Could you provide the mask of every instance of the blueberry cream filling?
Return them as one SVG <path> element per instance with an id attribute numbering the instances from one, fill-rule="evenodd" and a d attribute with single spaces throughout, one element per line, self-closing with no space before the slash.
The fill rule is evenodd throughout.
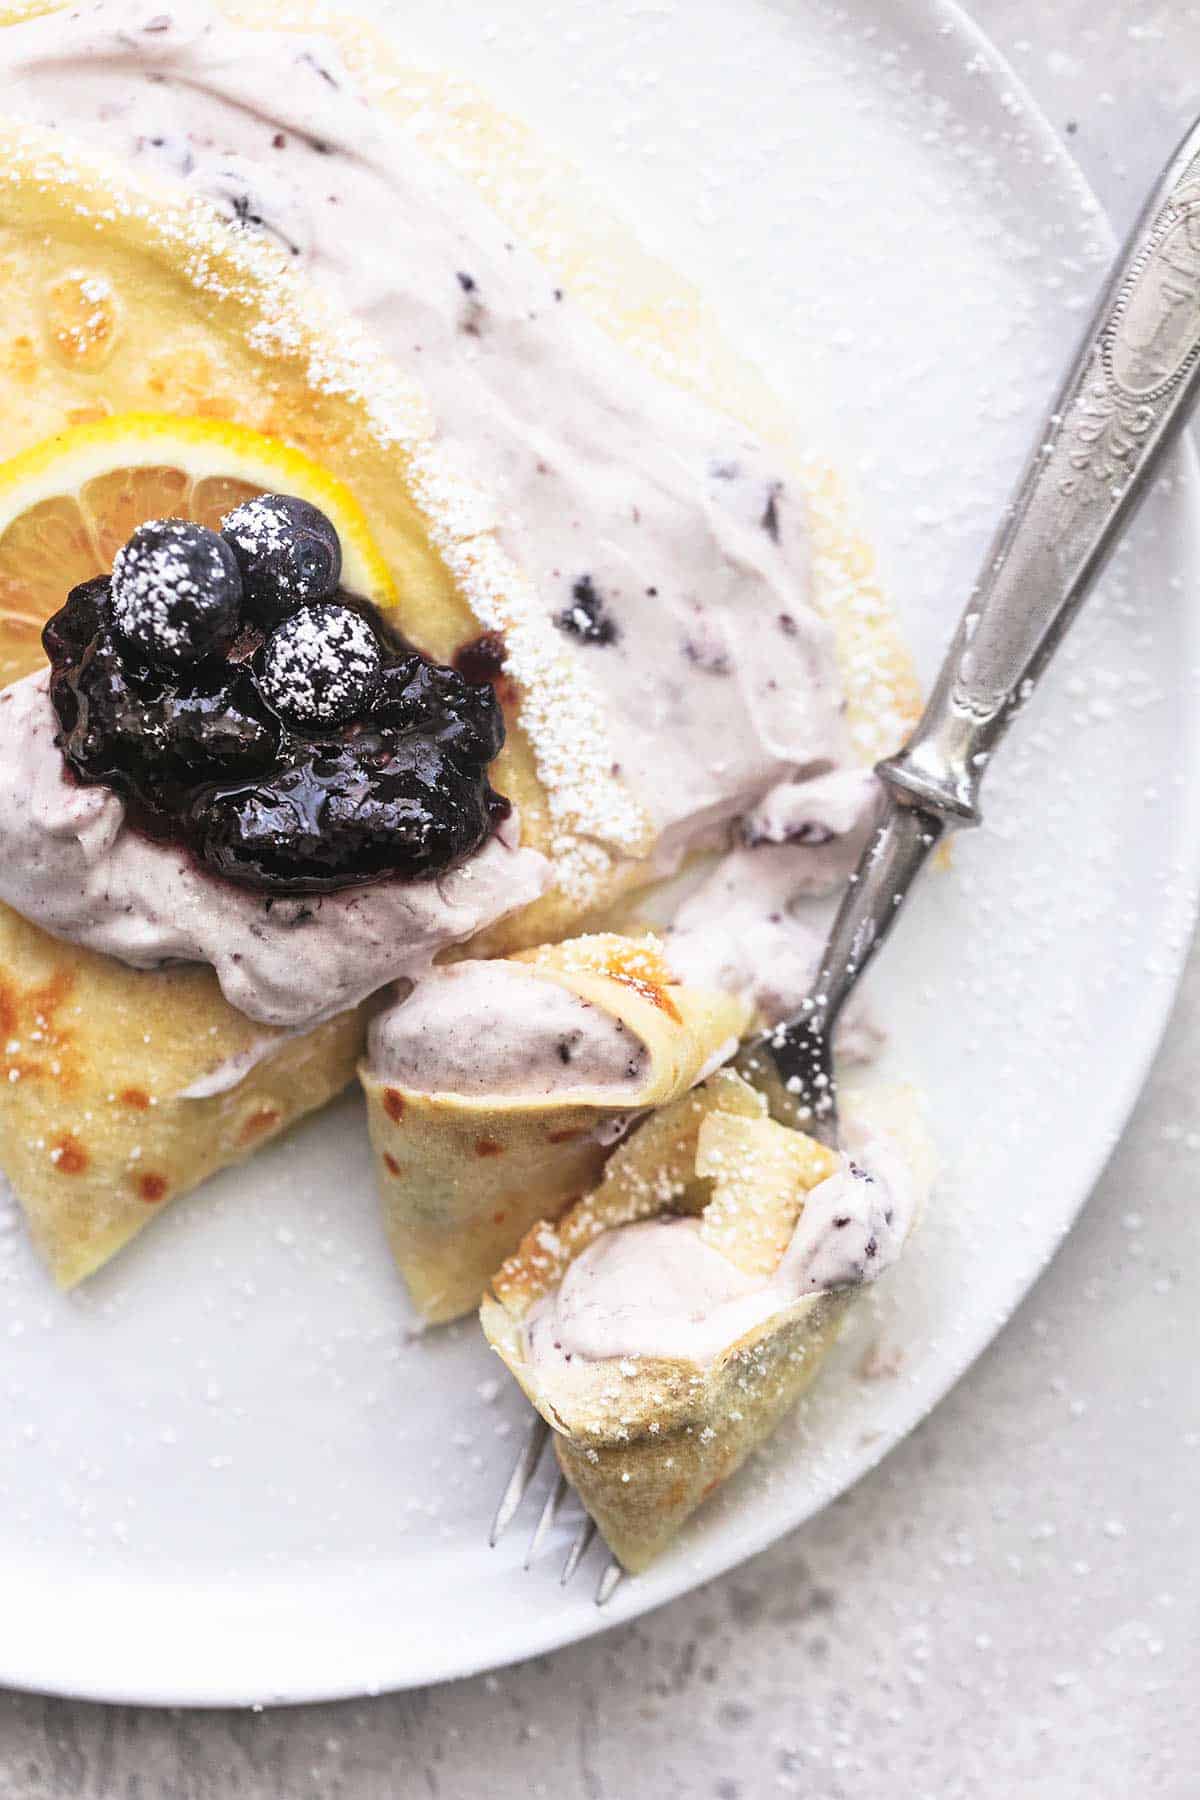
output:
<path id="1" fill-rule="evenodd" d="M 569 1383 L 573 1374 L 585 1378 L 588 1364 L 630 1358 L 662 1358 L 706 1366 L 751 1331 L 815 1294 L 871 1283 L 897 1262 L 918 1210 L 921 1191 L 908 1159 L 889 1136 L 855 1125 L 846 1133 L 851 1153 L 839 1156 L 837 1169 L 808 1193 L 791 1237 L 774 1272 L 768 1277 L 749 1276 L 704 1237 L 699 1218 L 667 1214 L 605 1230 L 570 1264 L 560 1284 L 532 1306 L 523 1327 L 526 1353 L 542 1379 Z"/>
<path id="2" fill-rule="evenodd" d="M 385 878 L 432 879 L 476 852 L 509 808 L 485 773 L 504 742 L 504 723 L 494 691 L 426 658 L 404 641 L 374 607 L 339 590 L 340 550 L 333 528 L 316 509 L 289 496 L 268 496 L 239 506 L 223 535 L 177 518 L 141 524 L 115 559 L 112 575 L 78 586 L 44 630 L 59 745 L 77 781 L 108 787 L 124 800 L 128 822 L 151 837 L 184 845 L 211 873 L 265 894 L 324 893 Z"/>
<path id="3" fill-rule="evenodd" d="M 541 978 L 521 962 L 463 961 L 433 972 L 410 996 L 375 1015 L 369 1034 L 369 1063 L 375 1077 L 414 1091 L 443 1092 L 474 1098 L 485 1096 L 543 1100 L 574 1094 L 603 1095 L 613 1104 L 634 1100 L 645 1081 L 650 1059 L 645 1043 L 627 1025 L 571 991 Z"/>

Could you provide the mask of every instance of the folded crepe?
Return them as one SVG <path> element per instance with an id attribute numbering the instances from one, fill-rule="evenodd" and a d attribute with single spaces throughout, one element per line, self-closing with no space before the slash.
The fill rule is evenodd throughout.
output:
<path id="1" fill-rule="evenodd" d="M 229 230 L 205 197 L 157 182 L 35 126 L 0 124 L 0 263 L 5 275 L 5 353 L 0 359 L 0 455 L 13 455 L 68 425 L 131 410 L 225 417 L 273 435 L 317 458 L 352 487 L 397 582 L 400 627 L 429 654 L 444 660 L 483 630 L 504 632 L 538 676 L 534 692 L 509 670 L 501 684 L 509 733 L 493 781 L 518 807 L 524 842 L 589 875 L 586 884 L 561 882 L 490 934 L 491 955 L 569 934 L 620 891 L 652 878 L 653 828 L 607 755 L 582 657 L 571 649 L 510 554 L 492 504 L 442 456 L 424 392 L 266 239 Z M 289 1103 L 262 1136 L 334 1094 L 343 1085 L 357 1030 L 350 1022 L 289 1043 L 219 1098 L 182 1098 L 207 1071 L 209 1044 L 222 1046 L 228 1071 L 263 1035 L 229 1006 L 204 970 L 138 973 L 52 941 L 6 914 L 0 942 L 0 985 L 37 1009 L 36 989 L 71 994 L 75 1062 L 70 1093 L 34 1057 L 2 1091 L 0 1153 L 62 1281 L 78 1280 L 160 1209 L 158 1202 L 128 1208 L 117 1172 L 146 1152 L 143 1114 L 110 1106 L 107 1095 L 128 1088 L 156 1099 L 156 1159 L 174 1194 L 235 1153 L 241 1128 L 214 1134 L 211 1116 L 276 1111 L 257 1102 L 261 1083 L 288 1080 Z M 549 202 L 544 178 L 552 165 L 511 122 L 453 82 L 402 74 L 393 56 L 321 12 L 380 105 L 404 115 L 446 164 L 466 163 L 498 211 L 513 205 L 527 234 L 562 258 L 585 303 L 595 293 L 616 334 L 719 404 L 761 419 L 762 388 L 743 394 L 695 296 L 634 248 L 630 232 L 592 227 L 602 214 L 558 170 Z M 833 625 L 856 745 L 870 755 L 890 749 L 915 700 L 911 666 L 875 580 L 870 552 L 846 530 L 840 493 L 828 469 L 809 464 L 796 481 L 808 504 L 816 596 Z M 51 507 L 0 539 L 0 682 L 40 668 L 39 617 L 21 579 L 31 557 L 52 556 L 64 589 L 101 568 L 115 545 L 93 546 Z M 91 1185 L 69 1187 L 75 1156 L 58 1138 L 105 1118 L 105 1149 L 92 1142 Z M 209 523 L 246 490 L 212 480 Z M 6 21 L 53 9 L 39 5 L 2 9 Z M 269 25 L 271 7 L 227 8 Z M 572 721 L 566 758 L 556 718 Z M 763 518 L 778 529 L 774 494 Z M 438 1161 L 431 1120 L 427 1161 Z M 107 1198 L 101 1167 L 118 1183 Z"/>
<path id="2" fill-rule="evenodd" d="M 536 1220 L 554 1216 L 598 1181 L 610 1144 L 631 1115 L 672 1104 L 733 1049 L 749 1020 L 749 1006 L 734 995 L 681 985 L 666 967 L 657 941 L 599 934 L 497 960 L 451 964 L 418 985 L 410 999 L 375 1018 L 368 1059 L 360 1066 L 389 1242 L 416 1307 L 428 1323 L 445 1322 L 475 1308 L 492 1273 Z"/>
<path id="3" fill-rule="evenodd" d="M 300 1036 L 258 1026 L 224 1002 L 212 972 L 192 966 L 140 974 L 109 958 L 62 944 L 0 907 L 0 1163 L 24 1206 L 34 1243 L 60 1285 L 69 1286 L 93 1273 L 172 1200 L 217 1170 L 245 1157 L 345 1086 L 352 1077 L 364 1033 L 359 1012 L 345 1013 Z"/>
<path id="4" fill-rule="evenodd" d="M 637 1573 L 662 1552 L 696 1508 L 764 1441 L 816 1375 L 862 1279 L 870 1277 L 872 1261 L 898 1254 L 930 1179 L 930 1155 L 911 1090 L 876 1089 L 845 1102 L 845 1139 L 871 1158 L 860 1166 L 768 1118 L 761 1095 L 724 1070 L 634 1131 L 613 1153 L 596 1188 L 556 1222 L 536 1226 L 493 1280 L 480 1312 L 485 1335 L 553 1430 L 559 1464 L 621 1564 Z"/>
<path id="5" fill-rule="evenodd" d="M 44 134 L 0 126 L 0 265 L 5 269 L 5 329 L 23 356 L 0 363 L 0 454 L 12 454 L 73 422 L 125 410 L 225 411 L 316 456 L 352 484 L 402 590 L 404 630 L 442 657 L 479 628 L 412 495 L 413 463 L 430 431 L 417 395 L 357 357 L 342 320 L 293 279 L 271 250 L 230 235 L 200 201 L 180 201 Z M 355 1012 L 291 1038 L 255 1022 L 227 1003 L 211 971 L 197 967 L 139 971 L 55 939 L 0 905 L 0 1158 L 56 1280 L 68 1286 L 94 1271 L 173 1198 L 332 1098 L 351 1080 L 363 1041 Z M 23 580 L 33 557 L 55 556 L 63 589 L 106 568 L 114 546 L 95 547 L 50 505 L 0 542 L 0 680 L 8 683 L 43 666 L 39 616 Z M 100 358 L 76 354 L 50 329 L 56 297 L 87 276 L 114 326 Z M 519 721 L 513 717 L 495 779 L 527 812 L 526 841 L 536 836 L 545 805 Z M 247 490 L 212 480 L 210 523 Z"/>

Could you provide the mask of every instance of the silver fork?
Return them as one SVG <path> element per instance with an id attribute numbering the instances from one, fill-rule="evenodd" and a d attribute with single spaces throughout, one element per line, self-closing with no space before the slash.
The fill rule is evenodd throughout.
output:
<path id="1" fill-rule="evenodd" d="M 1120 254 L 1068 375 L 1047 416 L 949 648 L 924 714 L 904 749 L 877 765 L 884 792 L 884 809 L 838 909 L 812 988 L 795 1015 L 742 1048 L 733 1065 L 766 1094 L 774 1115 L 838 1147 L 838 1118 L 832 1047 L 835 1024 L 850 994 L 892 928 L 918 874 L 945 833 L 981 822 L 980 785 L 995 748 L 1026 702 L 1184 423 L 1200 383 L 1200 121 L 1196 122 L 1168 164 Z M 535 1472 L 550 1429 L 538 1419 L 510 1477 L 492 1531 L 493 1544 L 515 1514 Z M 567 1485 L 560 1475 L 533 1533 L 527 1567 L 552 1523 Z M 572 1545 L 562 1579 L 571 1578 L 596 1529 L 587 1519 Z M 607 1600 L 621 1576 L 615 1561 L 604 1572 L 596 1600 Z"/>
<path id="2" fill-rule="evenodd" d="M 489 1541 L 493 1548 L 515 1516 L 536 1473 L 550 1435 L 550 1426 L 535 1413 L 510 1475 L 493 1520 Z M 557 1471 L 536 1522 L 524 1557 L 524 1569 L 530 1568 L 555 1522 L 569 1491 L 569 1484 L 561 1471 Z M 595 1522 L 585 1513 L 570 1543 L 560 1576 L 560 1585 L 565 1586 L 571 1581 L 597 1534 Z M 601 1573 L 595 1593 L 597 1607 L 606 1604 L 623 1579 L 623 1570 L 616 1558 L 610 1556 Z"/>

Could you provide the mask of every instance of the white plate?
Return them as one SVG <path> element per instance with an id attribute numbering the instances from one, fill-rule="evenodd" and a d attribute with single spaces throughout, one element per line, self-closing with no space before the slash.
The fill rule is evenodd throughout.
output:
<path id="1" fill-rule="evenodd" d="M 861 1312 L 806 1412 L 701 1518 L 673 1553 L 598 1615 L 587 1578 L 560 1592 L 553 1558 L 524 1575 L 521 1531 L 489 1553 L 485 1528 L 526 1411 L 471 1325 L 413 1340 L 379 1232 L 358 1108 L 350 1102 L 174 1211 L 84 1295 L 55 1295 L 12 1230 L 0 1268 L 0 1680 L 105 1699 L 198 1703 L 300 1700 L 427 1682 L 540 1652 L 651 1607 L 745 1558 L 832 1498 L 912 1427 L 977 1354 L 1023 1294 L 1083 1202 L 1134 1101 L 1164 1021 L 1184 947 L 1198 864 L 1194 474 L 1189 462 L 1161 492 L 995 770 L 986 831 L 958 846 L 956 871 L 921 893 L 878 973 L 898 1046 L 931 1095 L 946 1177 L 914 1253 Z M 1009 72 L 955 11 L 916 0 L 762 2 L 463 0 L 456 8 L 405 8 L 406 46 L 470 73 L 601 177 L 679 267 L 696 275 L 816 429 L 835 433 L 869 500 L 890 581 L 927 670 L 934 664 L 1036 417 L 1084 316 L 1105 236 L 1076 172 Z"/>

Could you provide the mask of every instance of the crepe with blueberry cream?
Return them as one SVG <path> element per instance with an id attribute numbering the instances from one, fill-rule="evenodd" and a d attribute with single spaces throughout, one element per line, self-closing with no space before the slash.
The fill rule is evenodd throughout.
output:
<path id="1" fill-rule="evenodd" d="M 343 42 L 373 98 L 365 107 L 343 60 L 323 40 L 239 29 L 199 0 L 149 13 L 129 0 L 104 0 L 0 32 L 3 145 L 0 224 L 9 329 L 33 378 L 6 385 L 5 448 L 15 451 L 73 422 L 131 408 L 235 418 L 312 454 L 354 489 L 393 581 L 392 627 L 428 660 L 495 689 L 508 734 L 487 778 L 513 809 L 450 873 L 407 882 L 401 919 L 385 931 L 372 909 L 388 878 L 309 890 L 289 884 L 297 859 L 269 851 L 271 809 L 303 822 L 307 780 L 290 761 L 267 806 L 244 807 L 225 782 L 205 782 L 204 818 L 174 810 L 175 873 L 165 882 L 144 785 L 127 800 L 77 780 L 57 843 L 121 846 L 113 892 L 135 898 L 136 931 L 105 939 L 71 905 L 69 880 L 8 896 L 29 921 L 56 935 L 83 1022 L 93 1011 L 88 968 L 122 980 L 132 1017 L 161 980 L 170 1093 L 150 1084 L 157 1105 L 178 1101 L 180 1141 L 204 1141 L 169 1193 L 234 1151 L 188 1108 L 221 1086 L 232 1107 L 249 1064 L 281 1070 L 316 1022 L 352 1008 L 362 965 L 378 988 L 493 920 L 477 950 L 493 956 L 577 930 L 619 896 L 735 839 L 747 857 L 811 849 L 807 822 L 750 829 L 775 792 L 843 773 L 891 744 L 914 699 L 911 673 L 860 547 L 840 531 L 827 470 L 795 474 L 779 451 L 719 403 L 738 386 L 708 379 L 731 365 L 701 328 L 685 354 L 698 309 L 624 249 L 609 275 L 577 257 L 579 299 L 450 165 L 504 171 L 489 197 L 502 212 L 539 164 L 507 120 L 387 74 L 387 58 Z M 73 1108 L 97 1130 L 93 1094 L 111 1089 L 89 1052 L 82 1084 L 31 1131 L 24 1096 L 9 1094 L 8 1134 L 27 1145 L 26 1203 L 60 1214 L 74 1154 L 50 1160 Z M 38 534 L 0 536 L 0 654 L 11 677 L 40 662 L 22 583 Z M 125 1169 L 145 1149 L 134 1126 L 105 1116 L 107 1189 L 122 1222 L 59 1262 L 79 1274 L 140 1223 Z M 260 684 L 312 643 L 309 624 L 268 658 L 266 634 L 251 650 L 259 696 L 279 725 L 284 762 L 296 736 Z M 125 518 L 120 538 L 64 559 L 60 593 L 101 572 L 145 513 Z M 193 901 L 197 869 L 223 883 L 222 925 L 246 931 L 239 947 Z M 586 240 L 591 203 L 554 222 L 553 246 Z M 25 691 L 24 736 L 45 743 L 46 697 Z M 328 922 L 317 958 L 291 954 L 314 911 Z M 185 973 L 205 1003 L 185 1024 L 170 998 Z M 621 297 L 600 331 L 586 306 L 608 279 Z M 341 621 L 342 646 L 374 663 L 357 624 Z M 416 138 L 432 116 L 444 130 L 429 155 Z M 238 873 L 277 880 L 273 894 L 254 893 Z M 321 729 L 354 736 L 363 720 L 326 720 Z M 380 669 L 401 651 L 379 631 Z M 354 610 L 355 593 L 308 599 Z M 215 527 L 226 507 L 192 514 Z"/>
<path id="2" fill-rule="evenodd" d="M 756 841 L 726 855 L 674 910 L 669 925 L 659 934 L 602 933 L 501 960 L 462 956 L 378 1007 L 361 1067 L 389 1242 L 419 1312 L 432 1323 L 476 1306 L 491 1275 L 537 1219 L 552 1218 L 599 1177 L 608 1149 L 632 1119 L 672 1101 L 733 1054 L 740 1036 L 780 1021 L 800 1005 L 829 916 L 874 819 L 874 789 L 868 773 L 855 771 L 805 781 L 746 824 Z M 843 1064 L 867 1060 L 879 1035 L 858 1003 L 841 1021 L 836 1048 Z M 782 843 L 784 823 L 804 847 Z"/>
<path id="3" fill-rule="evenodd" d="M 0 971 L 11 1015 L 0 1117 L 4 1162 L 57 1277 L 68 1283 L 90 1272 L 161 1205 L 215 1167 L 245 1154 L 346 1083 L 361 1039 L 359 1009 L 391 962 L 422 961 L 488 917 L 487 853 L 516 861 L 518 880 L 494 905 L 540 890 L 540 859 L 490 843 L 510 811 L 486 778 L 505 733 L 495 694 L 418 654 L 373 605 L 339 588 L 341 543 L 322 512 L 292 495 L 243 500 L 216 531 L 184 518 L 143 522 L 116 555 L 112 572 L 76 586 L 42 633 L 50 671 L 27 676 L 0 694 L 0 744 L 10 779 L 0 795 L 0 828 L 8 853 L 0 890 L 15 909 L 0 917 Z"/>
<path id="4" fill-rule="evenodd" d="M 931 1179 L 930 1152 L 912 1090 L 878 1088 L 844 1097 L 844 1155 L 769 1119 L 762 1096 L 724 1070 L 695 1091 L 653 1115 L 614 1149 L 597 1186 L 561 1217 L 536 1226 L 496 1275 L 480 1312 L 485 1335 L 552 1429 L 559 1464 L 621 1564 L 636 1574 L 662 1553 L 689 1517 L 766 1440 L 814 1379 L 856 1293 L 894 1263 L 909 1236 Z"/>
<path id="5" fill-rule="evenodd" d="M 418 1311 L 430 1324 L 452 1319 L 476 1307 L 494 1270 L 536 1221 L 556 1214 L 596 1182 L 614 1138 L 640 1113 L 670 1104 L 733 1052 L 752 1015 L 748 1001 L 731 992 L 685 985 L 671 972 L 658 941 L 603 933 L 493 961 L 465 960 L 444 966 L 373 1020 L 362 1073 L 389 1243 Z"/>

